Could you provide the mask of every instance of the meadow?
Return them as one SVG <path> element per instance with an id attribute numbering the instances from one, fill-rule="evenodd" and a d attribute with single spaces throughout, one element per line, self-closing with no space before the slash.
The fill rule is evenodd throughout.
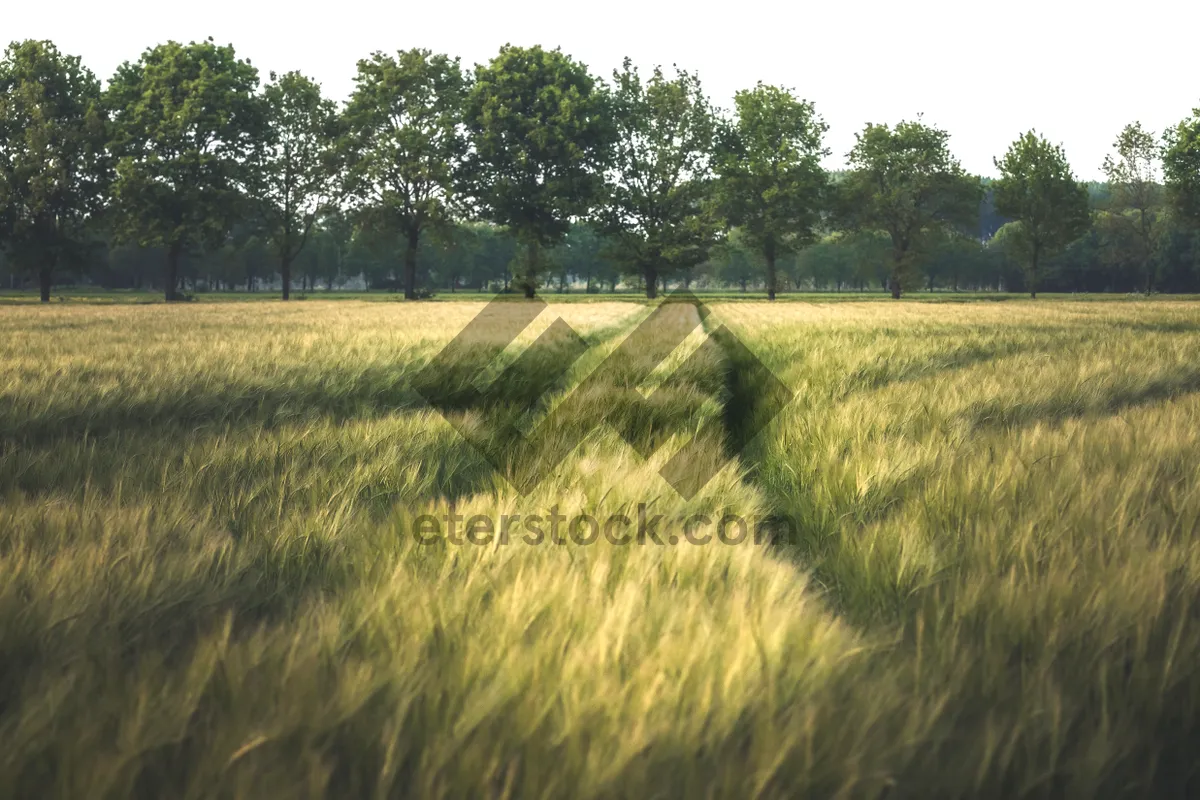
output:
<path id="1" fill-rule="evenodd" d="M 61 303 L 0 308 L 0 796 L 53 798 L 194 797 L 1167 797 L 1200 791 L 1200 303 L 1186 300 L 1068 300 L 932 303 L 806 298 L 780 303 L 712 298 L 703 323 L 691 305 L 611 301 L 553 303 L 512 346 L 502 334 L 434 372 L 423 368 L 484 306 L 474 299 L 419 304 L 312 298 L 302 303 Z M 703 515 L 710 535 L 723 515 L 768 521 L 766 541 L 580 541 L 561 535 L 474 544 L 446 534 L 420 539 L 416 519 L 548 515 L 654 516 L 669 535 Z M 662 367 L 606 360 L 651 313 L 691 333 Z M 723 324 L 795 394 L 788 406 L 753 437 L 772 391 L 737 352 L 702 345 Z M 686 446 L 682 469 L 715 476 L 687 498 L 659 473 Z M 501 473 L 506 466 L 547 476 L 523 497 Z M 496 464 L 515 431 L 532 432 L 515 465 Z M 550 335 L 559 316 L 583 339 Z M 423 400 L 447 397 L 444 415 Z"/>

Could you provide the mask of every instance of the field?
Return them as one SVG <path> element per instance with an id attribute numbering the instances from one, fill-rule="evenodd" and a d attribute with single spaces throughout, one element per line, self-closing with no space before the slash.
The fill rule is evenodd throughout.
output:
<path id="1" fill-rule="evenodd" d="M 700 321 L 692 306 L 605 301 L 552 304 L 514 346 L 468 351 L 444 371 L 422 369 L 483 307 L 480 302 L 321 302 L 8 305 L 0 318 L 0 795 L 19 797 L 1061 797 L 1176 797 L 1200 790 L 1200 305 L 1177 300 L 961 302 L 710 302 L 711 314 L 647 381 L 637 358 L 607 360 L 652 313 L 687 331 Z M 620 541 L 547 531 L 543 537 L 422 530 L 421 521 L 532 516 L 659 518 L 659 530 Z M 723 324 L 796 395 L 757 437 L 774 391 L 738 351 L 702 345 Z M 500 472 L 505 469 L 546 476 L 523 497 Z M 733 538 L 718 520 L 726 515 L 750 522 L 754 535 Z M 659 472 L 669 472 L 703 487 L 685 498 Z M 451 402 L 498 375 L 484 402 Z M 560 315 L 588 347 L 550 329 Z M 421 398 L 449 397 L 444 416 Z M 546 330 L 544 349 L 521 350 Z M 512 431 L 534 431 L 518 448 Z"/>

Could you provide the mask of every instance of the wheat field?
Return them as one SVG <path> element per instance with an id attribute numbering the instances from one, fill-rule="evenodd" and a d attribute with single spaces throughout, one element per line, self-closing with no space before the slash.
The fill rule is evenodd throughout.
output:
<path id="1" fill-rule="evenodd" d="M 890 303 L 714 303 L 702 324 L 694 309 L 613 302 L 552 304 L 512 346 L 467 353 L 444 371 L 425 366 L 483 307 L 480 302 L 9 306 L 0 322 L 0 796 L 49 798 L 536 797 L 1166 797 L 1200 792 L 1194 754 L 1200 745 L 1200 304 L 1158 300 L 1116 302 Z M 420 534 L 420 519 L 495 520 L 551 516 L 658 520 L 661 536 L 586 539 L 575 530 L 531 536 Z M 608 367 L 628 335 L 655 312 L 693 333 L 649 379 Z M 744 423 L 762 417 L 769 390 L 738 355 L 702 346 L 723 324 L 795 394 L 759 436 L 738 438 Z M 545 477 L 522 497 L 490 454 L 513 452 L 498 430 L 532 432 L 516 466 Z M 491 382 L 488 404 L 434 410 L 423 399 Z M 661 474 L 685 445 L 684 469 L 713 478 L 685 498 Z M 737 543 L 715 534 L 724 515 L 766 524 Z M 583 340 L 549 339 L 543 351 L 524 350 L 560 316 Z"/>

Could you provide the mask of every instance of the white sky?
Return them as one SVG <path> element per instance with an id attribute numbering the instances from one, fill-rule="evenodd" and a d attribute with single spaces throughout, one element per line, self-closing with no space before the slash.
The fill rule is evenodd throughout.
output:
<path id="1" fill-rule="evenodd" d="M 145 47 L 171 39 L 190 41 L 212 36 L 220 43 L 231 43 L 262 72 L 298 69 L 322 83 L 328 95 L 342 101 L 349 93 L 356 61 L 373 51 L 424 47 L 462 57 L 466 66 L 486 61 L 505 43 L 560 46 L 606 79 L 627 54 L 642 68 L 675 63 L 698 73 L 717 106 L 730 107 L 733 92 L 761 80 L 791 87 L 815 104 L 830 126 L 828 167 L 840 167 L 857 131 L 868 121 L 892 123 L 919 113 L 950 132 L 952 147 L 969 171 L 993 175 L 993 161 L 1019 133 L 1033 127 L 1064 146 L 1079 178 L 1099 178 L 1102 159 L 1122 125 L 1137 118 L 1157 132 L 1185 117 L 1200 101 L 1200 75 L 1195 66 L 1200 3 L 1175 0 L 1068 2 L 1061 0 L 1010 0 L 985 4 L 927 0 L 792 2 L 737 0 L 715 3 L 640 1 L 461 0 L 454 4 L 358 0 L 313 3 L 252 0 L 202 0 L 198 3 L 139 0 L 64 0 L 48 5 L 5 0 L 0 12 L 0 41 L 48 37 L 66 52 L 79 55 L 105 81 L 122 61 L 135 59 Z"/>

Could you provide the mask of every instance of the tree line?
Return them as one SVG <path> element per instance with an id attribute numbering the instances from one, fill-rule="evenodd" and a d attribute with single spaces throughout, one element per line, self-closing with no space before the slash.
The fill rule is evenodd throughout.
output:
<path id="1" fill-rule="evenodd" d="M 695 73 L 657 68 L 644 75 L 628 59 L 604 81 L 561 50 L 506 45 L 489 63 L 465 69 L 459 59 L 418 48 L 359 60 L 351 98 L 339 107 L 301 72 L 269 73 L 265 85 L 253 64 L 210 40 L 162 44 L 121 65 L 105 86 L 80 61 L 46 41 L 15 41 L 0 60 L 0 265 L 12 282 L 31 280 L 47 302 L 56 279 L 87 273 L 100 286 L 160 287 L 169 301 L 192 291 L 279 286 L 283 298 L 319 287 L 390 288 L 413 300 L 435 290 L 486 289 L 525 293 L 638 286 L 651 298 L 667 285 L 754 287 L 774 296 L 787 288 L 886 289 L 895 297 L 920 288 L 1097 291 L 1200 291 L 1200 109 L 1161 136 L 1133 122 L 1117 136 L 1100 185 L 1077 181 L 1062 147 L 1031 131 L 1019 137 L 995 163 L 999 178 L 967 174 L 951 151 L 949 133 L 918 118 L 893 124 L 869 124 L 858 134 L 843 171 L 824 170 L 826 124 L 813 105 L 788 88 L 762 84 L 737 92 L 728 112 L 714 107 Z"/>

